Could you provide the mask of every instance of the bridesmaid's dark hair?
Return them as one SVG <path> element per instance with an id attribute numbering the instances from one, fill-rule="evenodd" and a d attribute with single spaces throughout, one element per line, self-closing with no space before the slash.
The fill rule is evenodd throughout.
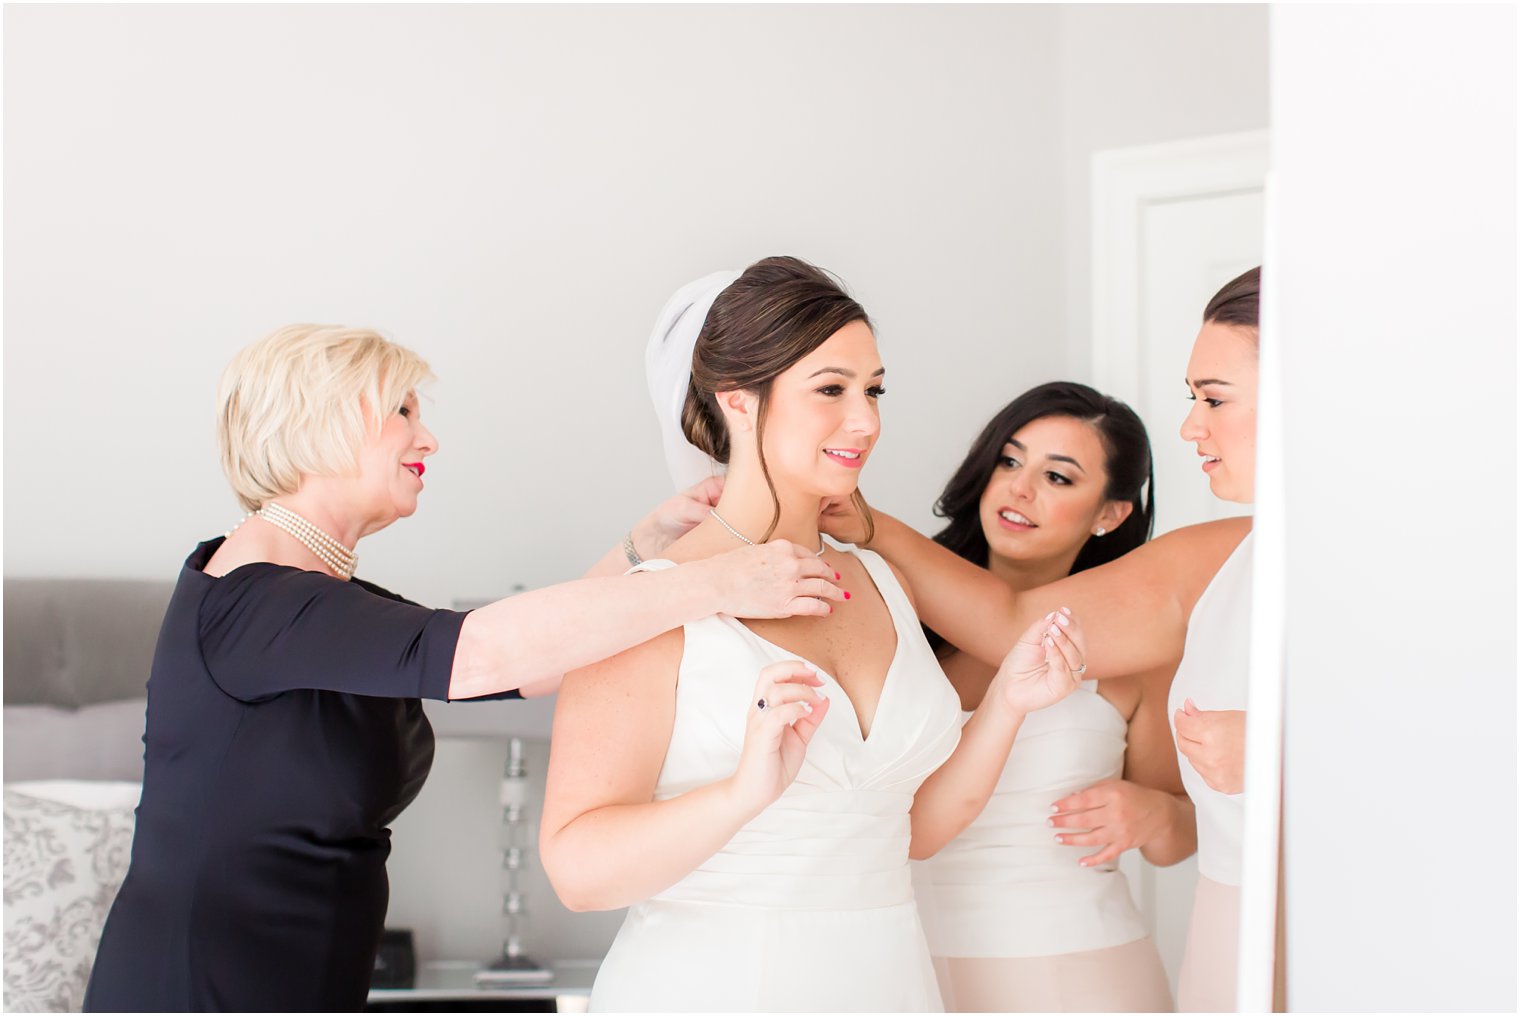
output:
<path id="1" fill-rule="evenodd" d="M 1203 316 L 1204 323 L 1216 323 L 1239 326 L 1259 330 L 1259 308 L 1261 267 L 1257 266 L 1245 272 L 1222 287 L 1207 304 Z"/>
<path id="2" fill-rule="evenodd" d="M 982 430 L 935 504 L 934 513 L 950 522 L 932 539 L 983 569 L 989 564 L 989 547 L 980 520 L 980 502 L 1007 441 L 1023 427 L 1041 418 L 1061 416 L 1085 422 L 1095 429 L 1105 450 L 1107 481 L 1103 499 L 1127 501 L 1133 506 L 1129 516 L 1112 533 L 1087 539 L 1072 566 L 1072 574 L 1110 562 L 1146 542 L 1152 534 L 1154 519 L 1154 479 L 1150 444 L 1144 423 L 1127 404 L 1076 382 L 1051 382 L 1028 390 L 999 411 Z M 937 652 L 945 641 L 926 627 L 932 645 Z"/>
<path id="3" fill-rule="evenodd" d="M 722 464 L 729 463 L 730 438 L 716 399 L 716 392 L 742 390 L 758 395 L 756 438 L 762 472 L 773 499 L 774 510 L 771 522 L 759 543 L 769 539 L 780 519 L 780 507 L 763 452 L 763 438 L 773 382 L 780 375 L 825 342 L 842 327 L 858 320 L 871 326 L 865 311 L 829 273 L 795 257 L 770 257 L 754 263 L 717 296 L 706 318 L 693 350 L 691 380 L 681 418 L 683 434 L 695 446 Z M 866 543 L 874 536 L 874 521 L 858 489 L 851 498 L 866 523 Z"/>

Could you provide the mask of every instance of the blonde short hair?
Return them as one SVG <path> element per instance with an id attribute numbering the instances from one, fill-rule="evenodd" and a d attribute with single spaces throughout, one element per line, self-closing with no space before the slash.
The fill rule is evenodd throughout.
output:
<path id="1" fill-rule="evenodd" d="M 222 467 L 241 505 L 251 513 L 273 498 L 295 493 L 304 474 L 338 476 L 353 474 L 364 442 L 417 386 L 434 377 L 425 360 L 373 331 L 329 325 L 286 325 L 240 351 L 223 373 L 218 392 L 217 434 Z"/>

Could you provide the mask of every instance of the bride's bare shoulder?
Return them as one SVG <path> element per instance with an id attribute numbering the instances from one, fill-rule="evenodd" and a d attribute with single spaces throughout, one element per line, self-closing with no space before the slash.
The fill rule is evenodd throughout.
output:
<path id="1" fill-rule="evenodd" d="M 666 685 L 674 686 L 684 650 L 684 630 L 678 627 L 620 653 L 567 674 L 562 683 L 557 708 L 563 708 L 566 702 L 584 694 L 618 696 L 646 694 Z"/>

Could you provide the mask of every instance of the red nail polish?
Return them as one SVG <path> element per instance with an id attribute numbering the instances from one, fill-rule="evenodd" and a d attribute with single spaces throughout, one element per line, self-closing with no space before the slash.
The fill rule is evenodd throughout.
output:
<path id="1" fill-rule="evenodd" d="M 847 591 L 844 591 L 844 599 L 848 601 L 851 597 L 851 594 Z"/>
<path id="2" fill-rule="evenodd" d="M 834 579 L 838 581 L 841 577 L 840 573 L 836 572 L 834 574 Z"/>

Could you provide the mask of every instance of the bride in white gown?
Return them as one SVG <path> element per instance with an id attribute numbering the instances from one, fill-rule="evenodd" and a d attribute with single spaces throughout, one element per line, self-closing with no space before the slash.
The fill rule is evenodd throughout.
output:
<path id="1" fill-rule="evenodd" d="M 1084 656 L 1074 619 L 1057 612 L 1032 625 L 1005 660 L 977 713 L 960 729 L 957 699 L 921 633 L 908 590 L 882 557 L 820 540 L 817 515 L 823 498 L 849 496 L 876 442 L 884 374 L 866 314 L 828 275 L 796 259 L 772 257 L 737 276 L 709 277 L 677 294 L 656 329 L 651 359 L 674 360 L 681 435 L 730 469 L 713 516 L 642 568 L 657 569 L 713 556 L 738 544 L 784 538 L 812 548 L 841 576 L 850 602 L 817 603 L 816 616 L 743 623 L 721 614 L 705 618 L 565 678 L 557 707 L 540 847 L 546 870 L 565 905 L 577 910 L 631 908 L 599 975 L 592 997 L 593 1010 L 924 1011 L 939 1009 L 939 994 L 913 898 L 907 859 L 930 855 L 964 828 L 987 802 L 1024 714 L 1058 700 L 1077 686 Z"/>

